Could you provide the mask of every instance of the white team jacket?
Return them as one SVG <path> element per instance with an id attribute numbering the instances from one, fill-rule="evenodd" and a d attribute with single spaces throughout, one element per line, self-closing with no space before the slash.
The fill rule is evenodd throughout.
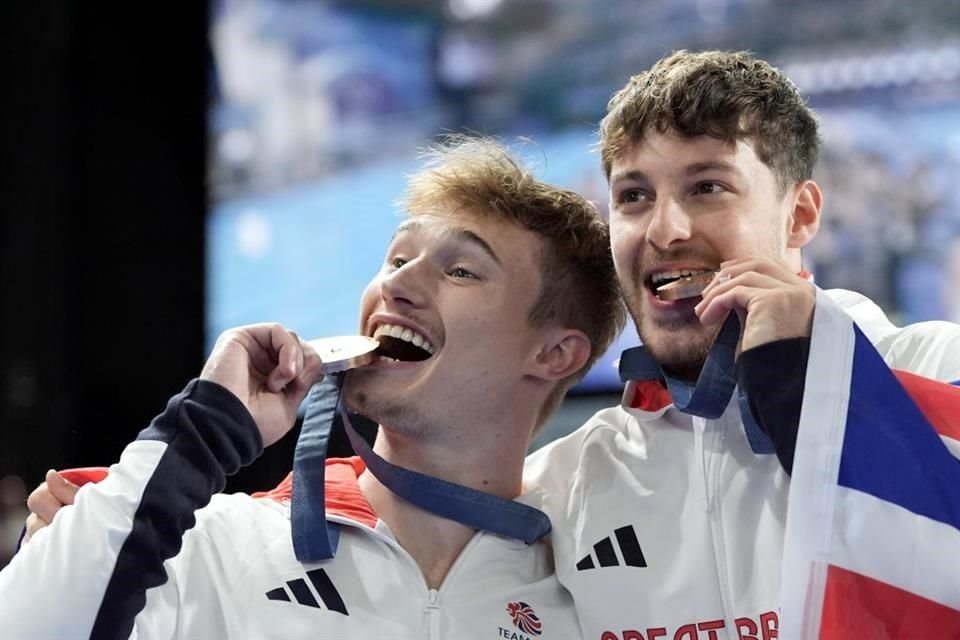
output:
<path id="1" fill-rule="evenodd" d="M 668 404 L 651 411 L 628 408 L 638 388 L 631 382 L 625 390 L 623 406 L 602 410 L 573 434 L 544 448 L 528 458 L 524 482 L 537 490 L 551 519 L 558 578 L 572 593 L 586 640 L 770 640 L 777 637 L 782 552 L 789 480 L 774 454 L 755 454 L 746 438 L 736 400 L 718 420 L 707 420 L 680 413 Z M 960 380 L 960 327 L 946 323 L 922 323 L 898 330 L 873 303 L 857 293 L 835 290 L 826 293 L 852 317 L 891 366 L 945 381 Z"/>
<path id="2" fill-rule="evenodd" d="M 228 473 L 231 451 L 240 450 L 240 465 L 258 453 L 242 432 L 233 443 L 216 442 L 218 435 L 232 430 L 225 418 L 211 430 L 199 425 L 200 441 L 184 439 L 191 420 L 182 415 L 204 411 L 190 402 L 228 413 L 239 410 L 228 401 L 210 397 L 228 392 L 193 382 L 124 453 L 103 482 L 82 487 L 73 506 L 62 509 L 51 526 L 38 533 L 0 574 L 0 635 L 4 640 L 109 637 L 216 639 L 223 638 L 390 638 L 462 638 L 527 640 L 580 638 L 579 628 L 569 595 L 556 580 L 549 547 L 478 532 L 461 554 L 439 590 L 429 589 L 415 561 L 398 543 L 362 497 L 355 477 L 364 469 L 359 459 L 331 462 L 327 467 L 329 519 L 341 528 L 337 557 L 315 564 L 298 563 L 292 547 L 288 500 L 282 487 L 259 499 L 246 495 L 215 495 L 207 507 L 196 510 L 196 526 L 190 527 L 194 510 L 190 502 L 205 503 L 218 488 L 206 475 L 211 462 L 196 452 L 209 448 Z M 171 439 L 161 433 L 172 417 L 179 434 Z M 208 419 L 192 417 L 196 425 Z"/>

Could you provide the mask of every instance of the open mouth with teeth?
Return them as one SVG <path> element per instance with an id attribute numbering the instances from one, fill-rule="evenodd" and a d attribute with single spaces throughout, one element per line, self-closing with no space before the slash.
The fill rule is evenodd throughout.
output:
<path id="1" fill-rule="evenodd" d="M 716 272 L 712 270 L 680 270 L 654 274 L 649 281 L 649 285 L 660 300 L 670 301 L 699 296 L 714 277 Z"/>
<path id="2" fill-rule="evenodd" d="M 409 328 L 398 325 L 382 324 L 374 330 L 373 338 L 377 340 L 380 346 L 377 350 L 378 354 L 389 359 L 401 361 L 422 361 L 431 357 L 434 352 L 433 344 L 421 334 Z"/>

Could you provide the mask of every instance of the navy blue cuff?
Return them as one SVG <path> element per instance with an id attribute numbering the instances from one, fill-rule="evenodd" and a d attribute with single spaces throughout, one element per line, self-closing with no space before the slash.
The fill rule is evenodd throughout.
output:
<path id="1" fill-rule="evenodd" d="M 218 469 L 224 477 L 236 473 L 240 468 L 253 462 L 263 452 L 263 442 L 255 420 L 240 400 L 231 392 L 220 384 L 206 380 L 194 379 L 181 392 L 170 399 L 164 412 L 153 421 L 150 426 L 139 434 L 137 440 L 157 440 L 172 444 L 177 440 L 187 440 L 201 446 L 187 449 L 198 464 L 199 468 Z M 222 491 L 225 481 L 221 476 L 213 492 Z"/>
<path id="2" fill-rule="evenodd" d="M 777 456 L 786 472 L 791 474 L 803 400 L 805 376 L 810 345 L 810 337 L 800 337 L 776 341 L 747 350 L 740 354 L 737 363 L 738 384 L 746 393 L 750 410 L 755 422 L 772 440 Z"/>
<path id="3" fill-rule="evenodd" d="M 261 434 L 255 420 L 243 403 L 230 391 L 221 385 L 211 381 L 196 379 L 186 389 L 192 389 L 182 406 L 182 417 L 189 417 L 193 423 L 197 425 L 201 435 L 211 448 L 227 475 L 231 475 L 244 466 L 251 464 L 262 453 L 264 448 Z"/>

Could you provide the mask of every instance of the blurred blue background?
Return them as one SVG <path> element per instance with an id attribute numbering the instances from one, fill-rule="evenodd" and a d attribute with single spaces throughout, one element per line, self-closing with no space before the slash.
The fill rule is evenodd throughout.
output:
<path id="1" fill-rule="evenodd" d="M 356 332 L 359 293 L 378 268 L 399 214 L 394 205 L 403 190 L 404 176 L 417 168 L 416 150 L 441 132 L 469 130 L 502 137 L 548 181 L 581 191 L 605 210 L 606 188 L 592 144 L 609 95 L 658 58 L 676 48 L 750 49 L 786 70 L 820 115 L 825 143 L 817 178 L 825 192 L 824 227 L 805 257 L 821 286 L 853 288 L 873 298 L 901 323 L 936 318 L 960 320 L 960 193 L 954 186 L 960 171 L 960 3 L 924 0 L 908 4 L 877 0 L 786 1 L 782 0 L 608 0 L 600 3 L 551 0 L 455 0 L 428 2 L 336 2 L 276 0 L 224 0 L 215 3 L 210 31 L 214 57 L 209 176 L 213 209 L 208 219 L 206 339 L 209 346 L 221 330 L 244 323 L 276 319 L 305 335 L 322 336 Z M 614 392 L 619 388 L 612 362 L 623 347 L 636 341 L 631 327 L 575 392 Z"/>

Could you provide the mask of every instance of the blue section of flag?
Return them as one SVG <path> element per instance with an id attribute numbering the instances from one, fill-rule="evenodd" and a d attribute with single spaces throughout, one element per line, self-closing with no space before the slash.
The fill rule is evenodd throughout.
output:
<path id="1" fill-rule="evenodd" d="M 936 432 L 865 336 L 855 327 L 856 337 L 849 407 L 838 481 L 841 486 L 861 491 L 960 530 L 960 460 L 952 456 Z"/>

